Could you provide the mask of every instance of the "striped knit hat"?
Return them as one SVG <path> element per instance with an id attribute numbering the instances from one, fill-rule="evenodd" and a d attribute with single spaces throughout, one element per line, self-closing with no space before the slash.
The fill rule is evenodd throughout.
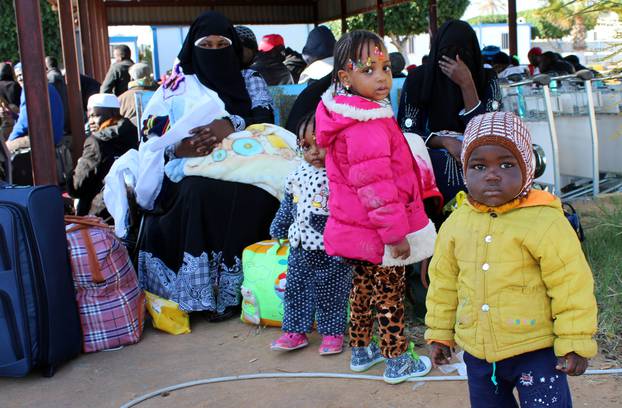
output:
<path id="1" fill-rule="evenodd" d="M 523 196 L 527 194 L 532 186 L 534 174 L 534 162 L 531 135 L 523 121 L 512 112 L 492 112 L 477 116 L 468 123 L 465 131 L 461 157 L 464 172 L 466 176 L 468 159 L 475 148 L 484 145 L 501 145 L 513 153 L 517 160 L 523 177 L 523 186 L 518 196 Z"/>

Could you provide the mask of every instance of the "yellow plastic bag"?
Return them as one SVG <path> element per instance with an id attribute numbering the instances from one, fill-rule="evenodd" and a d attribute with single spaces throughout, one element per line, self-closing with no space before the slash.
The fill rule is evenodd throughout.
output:
<path id="1" fill-rule="evenodd" d="M 146 307 L 152 319 L 152 323 L 155 328 L 174 335 L 191 333 L 188 313 L 180 309 L 178 304 L 172 301 L 160 297 L 149 292 L 145 291 L 146 299 Z"/>

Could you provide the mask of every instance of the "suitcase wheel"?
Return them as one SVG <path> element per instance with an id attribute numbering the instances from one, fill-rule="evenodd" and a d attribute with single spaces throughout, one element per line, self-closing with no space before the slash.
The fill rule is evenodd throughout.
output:
<path id="1" fill-rule="evenodd" d="M 53 377 L 56 371 L 56 367 L 52 365 L 46 365 L 42 367 L 42 373 L 43 377 L 48 378 L 49 378 Z"/>

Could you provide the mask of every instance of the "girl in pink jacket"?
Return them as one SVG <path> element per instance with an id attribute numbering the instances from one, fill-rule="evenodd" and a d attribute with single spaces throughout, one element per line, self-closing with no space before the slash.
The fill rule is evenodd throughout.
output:
<path id="1" fill-rule="evenodd" d="M 407 352 L 408 342 L 404 334 L 404 310 L 405 266 L 432 256 L 436 233 L 433 225 L 425 214 L 421 193 L 421 180 L 419 169 L 397 124 L 388 97 L 392 83 L 391 67 L 386 49 L 380 37 L 368 31 L 353 31 L 342 36 L 335 48 L 333 79 L 335 85 L 324 94 L 316 112 L 316 132 L 318 145 L 327 148 L 326 167 L 329 183 L 329 217 L 324 234 L 325 249 L 328 255 L 341 256 L 354 265 L 351 305 L 350 344 L 352 348 L 351 367 L 353 371 L 361 372 L 386 359 L 385 381 L 394 385 L 411 377 L 426 375 L 430 371 L 431 363 L 429 358 Z M 371 342 L 372 322 L 371 304 L 376 308 L 380 338 L 379 345 Z"/>

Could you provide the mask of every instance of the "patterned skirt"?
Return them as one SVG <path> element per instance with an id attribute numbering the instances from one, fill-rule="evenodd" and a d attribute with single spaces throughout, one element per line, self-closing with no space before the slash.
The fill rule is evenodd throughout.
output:
<path id="1" fill-rule="evenodd" d="M 279 206 L 278 200 L 260 188 L 251 185 L 199 177 L 187 177 L 176 184 L 165 178 L 155 212 L 145 217 L 144 230 L 138 265 L 139 279 L 142 288 L 155 294 L 178 303 L 184 311 L 211 311 L 221 314 L 228 306 L 237 306 L 240 302 L 240 288 L 243 278 L 241 255 L 245 247 L 259 241 L 269 238 L 269 226 Z"/>

